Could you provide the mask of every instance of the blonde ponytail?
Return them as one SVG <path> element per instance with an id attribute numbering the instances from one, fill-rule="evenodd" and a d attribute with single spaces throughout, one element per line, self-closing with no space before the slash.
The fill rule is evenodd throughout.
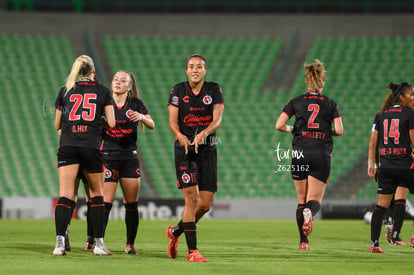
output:
<path id="1" fill-rule="evenodd" d="M 305 72 L 305 82 L 307 87 L 319 90 L 319 89 L 323 88 L 325 79 L 325 71 L 323 63 L 319 60 L 315 58 L 314 63 L 310 64 L 304 64 Z"/>
<path id="2" fill-rule="evenodd" d="M 77 80 L 79 76 L 87 76 L 92 73 L 94 66 L 94 64 L 92 58 L 86 55 L 80 55 L 75 61 L 72 66 L 71 72 L 70 73 L 67 78 L 65 86 L 66 88 L 66 93 L 73 88 L 74 88 L 76 80 Z"/>

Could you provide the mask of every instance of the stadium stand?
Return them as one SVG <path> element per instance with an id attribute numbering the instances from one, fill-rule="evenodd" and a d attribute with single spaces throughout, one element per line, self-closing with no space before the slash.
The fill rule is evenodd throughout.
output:
<path id="1" fill-rule="evenodd" d="M 57 134 L 53 124 L 54 112 L 53 106 L 58 89 L 63 83 L 65 77 L 71 65 L 74 54 L 71 42 L 67 37 L 54 35 L 0 35 L 1 60 L 0 71 L 0 81 L 2 85 L 1 115 L 0 126 L 2 130 L 0 137 L 1 151 L 0 164 L 3 169 L 0 177 L 0 196 L 53 196 L 58 194 L 58 185 L 57 168 L 52 164 L 56 163 Z"/>

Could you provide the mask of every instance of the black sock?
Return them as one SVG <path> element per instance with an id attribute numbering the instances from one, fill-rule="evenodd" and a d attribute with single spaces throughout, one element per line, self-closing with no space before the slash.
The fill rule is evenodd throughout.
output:
<path id="1" fill-rule="evenodd" d="M 94 239 L 93 226 L 91 216 L 91 203 L 89 202 L 87 202 L 87 212 L 86 216 L 87 226 L 87 241 L 89 244 L 93 244 L 94 243 Z"/>
<path id="2" fill-rule="evenodd" d="M 72 206 L 71 204 L 70 213 L 70 217 L 67 229 L 69 232 L 69 230 L 71 219 L 73 215 L 74 211 L 76 207 L 76 201 Z"/>
<path id="3" fill-rule="evenodd" d="M 404 199 L 399 199 L 401 200 L 396 200 L 394 205 L 393 214 L 394 219 L 393 232 L 392 238 L 394 242 L 395 241 L 398 240 L 399 235 L 401 231 L 402 225 L 403 225 L 405 212 L 406 200 Z"/>
<path id="4" fill-rule="evenodd" d="M 311 200 L 306 203 L 306 207 L 310 209 L 312 214 L 312 217 L 316 216 L 316 215 L 319 211 L 321 206 L 319 202 L 315 200 Z"/>
<path id="5" fill-rule="evenodd" d="M 387 209 L 376 204 L 376 206 L 373 212 L 371 222 L 371 246 L 379 247 L 379 237 L 381 232 L 382 222 L 384 218 L 386 210 Z"/>
<path id="6" fill-rule="evenodd" d="M 65 235 L 65 233 L 68 227 L 69 223 L 71 219 L 71 208 L 75 206 L 76 204 L 75 202 L 65 197 L 60 197 L 58 200 L 55 210 L 55 221 L 56 235 L 66 236 Z"/>
<path id="7" fill-rule="evenodd" d="M 306 204 L 299 204 L 297 205 L 296 214 L 296 219 L 299 232 L 300 236 L 300 243 L 304 242 L 308 243 L 308 238 L 303 233 L 302 227 L 304 222 L 303 215 L 303 209 L 305 208 Z"/>
<path id="8" fill-rule="evenodd" d="M 181 219 L 178 224 L 177 224 L 173 230 L 173 232 L 172 232 L 175 237 L 177 237 L 181 235 L 184 232 L 183 227 L 183 223 Z"/>
<path id="9" fill-rule="evenodd" d="M 183 221 L 182 226 L 186 239 L 187 245 L 189 252 L 189 253 L 193 250 L 197 250 L 197 244 L 196 227 L 196 223 L 194 222 L 190 222 L 184 223 Z"/>
<path id="10" fill-rule="evenodd" d="M 132 203 L 128 203 L 124 204 L 125 208 L 125 218 L 126 230 L 127 244 L 134 244 L 136 236 L 138 231 L 139 223 L 138 202 L 134 202 Z"/>
<path id="11" fill-rule="evenodd" d="M 91 219 L 93 226 L 94 238 L 103 238 L 104 233 L 105 219 L 105 210 L 103 198 L 102 196 L 99 196 L 91 198 Z"/>
<path id="12" fill-rule="evenodd" d="M 104 228 L 104 235 L 108 224 L 110 212 L 111 212 L 112 206 L 113 204 L 108 202 L 104 202 L 105 213 Z"/>

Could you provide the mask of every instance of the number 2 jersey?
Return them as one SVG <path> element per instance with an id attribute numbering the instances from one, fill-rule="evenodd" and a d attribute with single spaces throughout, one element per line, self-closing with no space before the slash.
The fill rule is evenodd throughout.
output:
<path id="1" fill-rule="evenodd" d="M 326 155 L 330 155 L 333 149 L 332 128 L 332 124 L 333 120 L 341 117 L 337 104 L 331 99 L 314 90 L 310 90 L 306 93 L 296 97 L 289 101 L 282 111 L 287 114 L 289 118 L 293 116 L 296 118 L 292 134 L 294 135 L 292 145 L 293 149 L 313 152 L 315 151 L 322 152 Z"/>
<path id="2" fill-rule="evenodd" d="M 194 94 L 191 89 L 188 82 L 182 82 L 176 84 L 171 91 L 168 104 L 170 106 L 178 107 L 179 111 L 178 124 L 181 132 L 192 142 L 196 135 L 209 126 L 213 120 L 213 106 L 217 104 L 224 104 L 224 100 L 222 90 L 218 84 L 213 82 L 205 82 L 198 95 Z M 215 143 L 215 133 L 209 136 L 206 143 Z"/>
<path id="3" fill-rule="evenodd" d="M 379 138 L 378 145 L 381 168 L 402 169 L 412 169 L 414 165 L 413 164 L 412 147 L 409 132 L 414 129 L 414 111 L 406 107 L 399 105 L 394 105 L 381 112 L 376 115 L 372 128 L 372 131 L 378 131 Z"/>
<path id="4" fill-rule="evenodd" d="M 69 90 L 66 94 L 66 87 L 61 88 L 55 103 L 55 108 L 62 111 L 62 128 L 59 147 L 71 146 L 76 147 L 82 147 L 100 149 L 102 139 L 101 128 L 101 122 L 105 107 L 109 105 L 114 105 L 110 90 L 102 85 L 94 81 L 78 81 L 73 89 Z"/>
<path id="5" fill-rule="evenodd" d="M 136 111 L 144 115 L 148 114 L 148 111 L 145 105 L 140 99 L 128 96 L 123 106 L 114 108 L 115 112 L 116 124 L 114 128 L 104 131 L 102 149 L 105 159 L 124 160 L 138 158 L 137 145 L 137 130 L 138 122 L 134 122 L 129 119 L 132 112 Z"/>

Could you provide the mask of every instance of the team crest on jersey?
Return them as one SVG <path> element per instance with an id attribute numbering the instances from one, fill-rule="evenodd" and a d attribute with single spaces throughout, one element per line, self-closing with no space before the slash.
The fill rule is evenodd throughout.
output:
<path id="1" fill-rule="evenodd" d="M 182 177 L 182 181 L 185 183 L 189 183 L 191 178 L 189 174 L 185 173 L 183 173 L 181 179 Z"/>
<path id="2" fill-rule="evenodd" d="M 129 109 L 126 113 L 126 115 L 128 118 L 132 118 L 131 117 L 133 113 L 133 110 Z"/>
<path id="3" fill-rule="evenodd" d="M 212 99 L 211 96 L 207 95 L 205 97 L 204 95 L 203 102 L 204 104 L 209 105 L 212 103 Z"/>
<path id="4" fill-rule="evenodd" d="M 171 100 L 171 104 L 178 106 L 179 104 L 179 98 L 177 96 L 173 96 Z"/>
<path id="5" fill-rule="evenodd" d="M 112 177 L 112 172 L 108 169 L 105 168 L 104 175 L 105 173 L 105 178 L 107 178 L 108 179 Z"/>

